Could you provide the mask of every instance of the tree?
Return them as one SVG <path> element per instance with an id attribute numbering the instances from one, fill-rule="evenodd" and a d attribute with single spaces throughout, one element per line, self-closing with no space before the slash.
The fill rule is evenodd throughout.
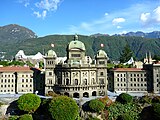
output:
<path id="1" fill-rule="evenodd" d="M 105 105 L 105 104 L 101 102 L 101 101 L 97 99 L 94 99 L 90 101 L 89 104 L 90 109 L 95 112 L 99 112 L 98 113 L 104 109 Z"/>
<path id="2" fill-rule="evenodd" d="M 26 114 L 22 115 L 21 115 L 19 119 L 20 120 L 33 120 L 32 115 Z"/>
<path id="3" fill-rule="evenodd" d="M 126 93 L 121 93 L 116 99 L 116 101 L 121 103 L 124 104 L 131 103 L 133 101 L 133 97 L 130 95 Z"/>
<path id="4" fill-rule="evenodd" d="M 20 96 L 17 102 L 18 104 L 18 108 L 21 110 L 25 111 L 29 113 L 34 113 L 40 105 L 41 101 L 41 100 L 37 95 L 30 93 L 26 93 L 28 94 L 22 94 L 24 95 Z"/>
<path id="5" fill-rule="evenodd" d="M 125 62 L 129 61 L 133 54 L 133 53 L 130 48 L 128 44 L 125 45 L 127 46 L 125 46 L 123 51 L 122 52 L 121 56 L 120 57 L 120 61 L 121 63 L 125 63 Z"/>
<path id="6" fill-rule="evenodd" d="M 154 120 L 160 120 L 160 103 L 153 103 L 152 108 L 153 106 L 153 114 Z"/>
<path id="7" fill-rule="evenodd" d="M 51 115 L 54 120 L 75 120 L 77 117 L 79 113 L 78 110 L 79 110 L 78 106 L 74 100 L 73 99 L 66 96 L 57 96 L 59 97 L 54 97 L 49 104 L 49 111 Z"/>

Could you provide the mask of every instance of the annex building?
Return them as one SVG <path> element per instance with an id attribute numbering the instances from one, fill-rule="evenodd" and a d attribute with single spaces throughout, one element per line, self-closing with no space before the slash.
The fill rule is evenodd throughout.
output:
<path id="1" fill-rule="evenodd" d="M 67 57 L 65 61 L 58 62 L 58 58 L 56 54 L 53 50 L 49 50 L 44 58 L 45 58 L 45 92 L 46 94 L 51 91 L 64 95 L 77 98 L 82 97 L 98 96 L 102 95 L 107 95 L 107 83 L 108 85 L 107 78 L 107 62 L 108 58 L 106 53 L 102 50 L 97 51 L 97 53 L 93 61 L 90 56 L 86 56 L 86 49 L 84 43 L 78 40 L 78 36 L 76 35 L 75 34 L 74 39 L 74 40 L 69 43 L 66 50 L 67 53 Z"/>
<path id="2" fill-rule="evenodd" d="M 110 71 L 108 75 L 109 75 L 108 84 L 108 90 L 112 91 L 113 92 L 122 92 L 139 93 L 160 93 L 160 63 L 153 60 L 152 61 L 151 55 L 145 57 L 144 62 L 142 68 L 115 68 L 111 70 Z"/>

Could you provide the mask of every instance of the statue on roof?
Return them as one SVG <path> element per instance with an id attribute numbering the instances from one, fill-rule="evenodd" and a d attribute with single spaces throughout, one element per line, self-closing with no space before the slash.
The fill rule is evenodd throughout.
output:
<path id="1" fill-rule="evenodd" d="M 75 41 L 78 40 L 78 36 L 79 35 L 75 34 L 74 39 Z"/>

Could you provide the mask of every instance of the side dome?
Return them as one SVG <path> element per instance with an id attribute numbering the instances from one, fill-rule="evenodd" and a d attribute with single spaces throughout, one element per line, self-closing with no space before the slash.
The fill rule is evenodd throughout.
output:
<path id="1" fill-rule="evenodd" d="M 70 42 L 68 46 L 68 50 L 75 49 L 79 49 L 85 51 L 86 50 L 85 47 L 84 43 L 80 41 L 78 41 L 78 37 L 79 36 L 75 35 L 74 40 Z"/>
<path id="2" fill-rule="evenodd" d="M 47 58 L 48 57 L 57 57 L 57 54 L 54 52 L 56 51 L 50 50 L 46 53 Z"/>
<path id="3" fill-rule="evenodd" d="M 108 58 L 106 52 L 103 50 L 99 50 L 97 53 L 96 57 L 99 58 Z"/>

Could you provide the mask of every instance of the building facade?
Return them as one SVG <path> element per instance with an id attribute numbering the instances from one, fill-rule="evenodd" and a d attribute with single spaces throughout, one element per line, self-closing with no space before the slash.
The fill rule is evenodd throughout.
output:
<path id="1" fill-rule="evenodd" d="M 0 67 L 0 94 L 18 94 L 29 93 L 33 93 L 33 71 L 28 67 L 17 67 L 13 66 L 11 67 Z"/>
<path id="2" fill-rule="evenodd" d="M 90 59 L 92 58 L 88 56 L 87 57 L 85 53 L 86 51 L 84 43 L 78 40 L 78 36 L 76 35 L 75 34 L 74 40 L 69 43 L 67 47 L 67 57 L 66 61 L 61 62 L 57 62 L 57 58 L 58 59 L 56 54 L 53 50 L 49 50 L 46 55 L 45 58 L 45 92 L 46 94 L 51 91 L 53 91 L 60 94 L 78 98 L 82 97 L 86 97 L 102 95 L 107 95 L 107 59 L 108 59 L 107 55 L 103 50 L 99 50 L 94 60 Z"/>

